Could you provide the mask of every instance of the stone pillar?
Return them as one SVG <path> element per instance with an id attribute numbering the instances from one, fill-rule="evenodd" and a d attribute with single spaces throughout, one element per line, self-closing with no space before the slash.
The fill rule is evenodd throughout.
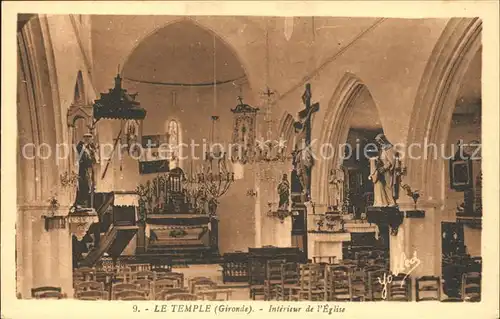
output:
<path id="1" fill-rule="evenodd" d="M 273 233 L 274 234 L 273 245 L 279 247 L 291 247 L 292 243 L 291 236 L 292 224 L 291 217 L 286 217 L 282 223 L 277 219 L 273 217 L 274 222 L 274 226 Z"/>
<path id="2" fill-rule="evenodd" d="M 268 216 L 269 209 L 277 210 L 279 198 L 277 191 L 277 187 L 280 181 L 280 177 L 286 172 L 286 163 L 263 163 L 255 165 L 256 173 L 255 188 L 257 193 L 256 204 L 256 247 L 260 247 L 270 245 L 280 247 L 291 247 L 292 243 L 291 233 L 292 227 L 291 217 L 289 216 L 284 218 L 283 222 L 277 217 Z M 271 208 L 269 205 L 271 202 Z"/>
<path id="3" fill-rule="evenodd" d="M 70 225 L 66 224 L 66 228 L 61 229 L 51 230 L 56 233 L 57 233 L 59 246 L 58 247 L 58 252 L 59 274 L 52 278 L 59 281 L 58 285 L 62 288 L 63 293 L 64 291 L 70 299 L 73 295 L 73 267 L 72 260 L 72 236 L 69 230 L 69 226 Z"/>
<path id="4" fill-rule="evenodd" d="M 45 221 L 43 216 L 48 214 L 51 208 L 45 204 L 39 204 L 33 203 L 29 205 L 22 205 L 18 207 L 19 223 L 16 232 L 17 240 L 22 246 L 17 248 L 17 275 L 19 291 L 23 299 L 31 297 L 31 289 L 36 287 L 45 286 L 54 286 L 61 287 L 64 293 L 71 297 L 73 288 L 72 287 L 72 253 L 71 238 L 67 224 L 62 229 L 45 229 Z M 60 208 L 60 212 L 69 211 L 69 207 Z"/>
<path id="5" fill-rule="evenodd" d="M 420 215 L 415 213 L 413 203 L 403 203 L 399 204 L 401 211 L 405 212 L 405 218 L 399 228 L 397 236 L 390 235 L 390 266 L 393 273 L 397 269 L 403 269 L 407 273 L 411 270 L 410 277 L 418 277 L 428 275 L 441 276 L 441 242 L 440 219 L 436 208 L 436 203 L 430 202 L 419 201 L 418 206 L 419 210 L 425 211 L 425 216 Z M 411 260 L 413 256 L 419 260 L 419 265 L 412 270 L 413 266 L 405 267 L 404 260 Z"/>

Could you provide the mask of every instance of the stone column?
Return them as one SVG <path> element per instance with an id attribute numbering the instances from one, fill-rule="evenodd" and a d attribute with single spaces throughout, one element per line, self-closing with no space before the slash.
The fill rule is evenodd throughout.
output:
<path id="1" fill-rule="evenodd" d="M 291 237 L 291 230 L 292 228 L 291 217 L 287 217 L 282 221 L 278 217 L 267 216 L 270 208 L 274 211 L 278 209 L 279 196 L 277 192 L 277 187 L 280 181 L 282 174 L 287 173 L 286 168 L 287 163 L 272 163 L 262 163 L 255 165 L 256 172 L 255 189 L 257 190 L 256 207 L 256 233 L 258 233 L 256 244 L 260 241 L 260 246 L 270 245 L 280 247 L 291 247 L 292 242 Z M 271 202 L 271 207 L 268 206 Z"/>
<path id="2" fill-rule="evenodd" d="M 390 263 L 391 271 L 404 268 L 405 274 L 411 270 L 410 277 L 418 277 L 426 275 L 430 275 L 441 276 L 441 258 L 440 219 L 437 215 L 436 203 L 429 201 L 418 201 L 418 210 L 426 211 L 424 216 L 413 213 L 414 207 L 413 203 L 399 203 L 400 210 L 405 212 L 405 218 L 399 228 L 397 236 L 390 235 Z M 405 267 L 404 261 L 413 259 L 411 257 L 416 257 L 420 264 L 412 270 L 413 266 Z"/>
<path id="3" fill-rule="evenodd" d="M 25 290 L 23 292 L 23 299 L 31 295 L 30 289 L 36 287 L 49 285 L 54 286 L 50 279 L 53 269 L 51 269 L 52 260 L 57 258 L 52 258 L 52 248 L 50 235 L 45 229 L 45 221 L 42 216 L 49 213 L 50 206 L 42 204 L 34 204 L 30 205 L 25 205 L 20 208 L 21 213 L 25 216 L 23 233 L 25 249 L 23 253 L 25 258 L 24 261 Z"/>
<path id="4" fill-rule="evenodd" d="M 52 286 L 61 287 L 63 291 L 70 297 L 72 294 L 72 255 L 71 238 L 67 224 L 65 228 L 45 230 L 45 222 L 43 215 L 49 214 L 50 208 L 47 204 L 33 204 L 27 205 L 19 206 L 18 210 L 20 222 L 17 231 L 18 241 L 22 246 L 17 249 L 17 278 L 19 281 L 19 292 L 23 298 L 31 298 L 31 289 L 42 286 Z M 64 206 L 63 210 L 70 209 Z"/>

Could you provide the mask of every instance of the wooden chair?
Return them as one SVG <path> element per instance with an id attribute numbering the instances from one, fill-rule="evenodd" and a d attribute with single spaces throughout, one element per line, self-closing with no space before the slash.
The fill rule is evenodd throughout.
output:
<path id="1" fill-rule="evenodd" d="M 382 258 L 380 259 L 385 259 L 386 255 L 386 253 L 384 251 L 380 250 L 373 250 L 370 252 L 370 256 L 376 259 Z"/>
<path id="2" fill-rule="evenodd" d="M 167 277 L 167 274 L 164 275 L 165 277 L 166 278 L 176 278 L 178 282 L 178 286 L 180 287 L 184 287 L 185 283 L 184 273 L 174 272 L 169 272 Z M 163 273 L 162 273 L 162 275 L 165 274 Z"/>
<path id="3" fill-rule="evenodd" d="M 123 290 L 116 292 L 114 295 L 114 300 L 148 300 L 145 292 L 140 290 Z"/>
<path id="4" fill-rule="evenodd" d="M 198 295 L 201 291 L 218 289 L 218 287 L 217 283 L 216 283 L 210 279 L 207 279 L 201 278 L 192 282 L 192 285 L 190 293 L 194 295 Z M 212 295 L 207 297 L 208 298 L 212 298 L 210 299 L 215 300 L 216 296 L 216 293 Z"/>
<path id="5" fill-rule="evenodd" d="M 231 298 L 232 294 L 234 291 L 233 289 L 223 288 L 218 288 L 216 289 L 209 289 L 198 291 L 197 294 L 201 299 L 201 300 L 218 301 L 229 301 Z M 219 294 L 225 296 L 222 298 L 218 298 Z"/>
<path id="6" fill-rule="evenodd" d="M 62 289 L 60 287 L 46 286 L 41 286 L 43 287 L 32 288 L 31 290 L 31 294 L 32 298 L 39 299 L 60 299 L 65 298 L 65 294 L 62 293 Z"/>
<path id="7" fill-rule="evenodd" d="M 110 285 L 111 284 L 113 280 L 115 275 L 113 272 L 109 271 L 96 271 L 95 276 L 95 281 L 97 282 L 101 282 L 103 283 L 105 287 Z"/>
<path id="8" fill-rule="evenodd" d="M 178 288 L 183 288 L 178 286 L 178 282 L 176 278 L 163 278 L 165 279 L 156 280 L 154 283 L 155 293 L 161 291 L 165 289 Z"/>
<path id="9" fill-rule="evenodd" d="M 384 269 L 388 269 L 388 265 L 389 263 L 387 259 L 381 258 L 378 258 L 374 259 L 372 266 L 377 266 Z"/>
<path id="10" fill-rule="evenodd" d="M 138 291 L 139 290 L 146 292 L 146 296 L 152 299 L 154 296 L 155 290 L 155 286 L 154 281 L 152 281 L 148 279 L 137 279 L 132 281 L 132 284 L 136 285 L 138 287 Z"/>
<path id="11" fill-rule="evenodd" d="M 165 288 L 167 289 L 160 290 L 156 289 L 156 291 L 158 291 L 155 295 L 155 300 L 165 300 L 166 296 L 169 295 L 183 293 L 189 293 L 189 291 L 187 289 L 183 288 Z"/>
<path id="12" fill-rule="evenodd" d="M 387 271 L 382 269 L 377 269 L 379 270 L 365 271 L 367 274 L 367 294 L 365 300 L 370 301 L 380 301 L 384 300 L 383 293 L 384 286 L 379 282 L 379 278 L 382 279 L 385 275 L 386 277 L 390 275 Z M 386 289 L 386 299 L 388 294 L 388 292 Z M 386 288 L 388 289 L 389 283 Z"/>
<path id="13" fill-rule="evenodd" d="M 268 260 L 266 266 L 266 277 L 264 281 L 264 300 L 272 300 L 276 295 L 276 287 L 281 284 L 281 267 L 285 262 L 285 260 L 279 260 Z"/>
<path id="14" fill-rule="evenodd" d="M 412 293 L 411 278 L 405 274 L 399 274 L 392 277 L 392 281 L 388 285 L 388 300 L 393 301 L 412 301 Z"/>
<path id="15" fill-rule="evenodd" d="M 82 281 L 91 281 L 95 280 L 94 275 L 96 271 L 96 269 L 95 268 L 85 267 L 81 267 L 74 270 L 74 276 L 78 277 L 82 279 Z"/>
<path id="16" fill-rule="evenodd" d="M 290 300 L 290 296 L 292 295 L 292 288 L 298 287 L 300 280 L 300 270 L 298 262 L 289 262 L 281 265 L 281 269 L 280 278 L 281 276 L 280 284 L 276 288 L 276 299 L 278 300 L 285 301 Z"/>
<path id="17" fill-rule="evenodd" d="M 104 283 L 100 282 L 92 281 L 88 281 L 86 282 L 82 282 L 78 284 L 75 288 L 75 291 L 79 292 L 82 291 L 96 290 L 100 291 L 104 291 Z"/>
<path id="18" fill-rule="evenodd" d="M 172 273 L 171 268 L 170 269 L 170 270 L 166 268 L 152 268 L 151 271 L 153 271 L 156 275 L 156 279 L 162 279 L 163 276 Z"/>
<path id="19" fill-rule="evenodd" d="M 188 288 L 190 293 L 194 293 L 195 288 L 195 284 L 198 282 L 213 282 L 210 278 L 202 276 L 199 276 L 195 277 L 189 278 L 188 283 Z"/>
<path id="20" fill-rule="evenodd" d="M 415 282 L 416 288 L 416 302 L 425 301 L 441 301 L 441 281 L 439 277 L 435 276 L 424 276 L 416 278 Z"/>
<path id="21" fill-rule="evenodd" d="M 367 275 L 364 270 L 351 270 L 351 295 L 352 301 L 365 301 L 368 291 L 367 279 Z"/>
<path id="22" fill-rule="evenodd" d="M 266 273 L 266 264 L 264 259 L 258 258 L 250 258 L 249 263 L 249 292 L 251 300 L 256 300 L 256 295 L 260 295 L 264 296 L 264 285 Z"/>
<path id="23" fill-rule="evenodd" d="M 188 293 L 176 293 L 178 294 L 167 295 L 165 299 L 166 300 L 177 300 L 188 301 L 192 301 L 199 300 L 198 296 Z"/>
<path id="24" fill-rule="evenodd" d="M 108 294 L 106 291 L 100 290 L 90 290 L 86 291 L 82 291 L 76 292 L 75 297 L 76 299 L 81 300 L 108 300 Z"/>
<path id="25" fill-rule="evenodd" d="M 292 288 L 292 295 L 291 300 L 298 301 L 319 301 L 324 299 L 324 287 L 322 287 L 323 278 L 322 277 L 322 273 L 320 265 L 316 264 L 304 264 L 300 266 L 300 277 L 299 286 L 295 288 Z"/>
<path id="26" fill-rule="evenodd" d="M 481 301 L 481 280 L 482 278 L 481 273 L 475 272 L 470 272 L 468 273 L 464 273 L 462 277 L 462 282 L 461 295 L 463 300 L 470 302 L 477 302 Z"/>
<path id="27" fill-rule="evenodd" d="M 326 267 L 325 276 L 325 292 L 324 301 L 352 301 L 351 280 L 351 271 L 348 267 L 344 266 L 337 266 L 331 265 Z"/>
<path id="28" fill-rule="evenodd" d="M 156 279 L 156 274 L 153 272 L 149 270 L 143 270 L 145 271 L 132 272 L 132 282 L 133 280 L 142 279 L 147 279 L 153 281 L 157 280 Z"/>
<path id="29" fill-rule="evenodd" d="M 113 284 L 111 288 L 111 299 L 116 299 L 116 293 L 127 290 L 138 290 L 138 286 L 134 284 L 130 283 L 115 283 L 117 284 Z"/>
<path id="30" fill-rule="evenodd" d="M 132 281 L 132 276 L 133 274 L 129 267 L 122 267 L 120 268 L 118 268 L 114 271 L 116 272 L 113 279 L 113 283 L 118 283 L 116 282 L 123 283 L 128 283 Z"/>

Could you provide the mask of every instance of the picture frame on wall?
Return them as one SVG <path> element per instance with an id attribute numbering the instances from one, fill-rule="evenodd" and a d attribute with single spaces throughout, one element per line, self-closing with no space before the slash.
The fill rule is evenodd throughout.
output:
<path id="1" fill-rule="evenodd" d="M 468 155 L 463 152 L 463 148 L 459 145 L 459 149 L 455 155 L 451 160 L 450 158 L 449 166 L 450 188 L 456 191 L 464 191 L 473 188 L 473 174 L 472 161 Z"/>

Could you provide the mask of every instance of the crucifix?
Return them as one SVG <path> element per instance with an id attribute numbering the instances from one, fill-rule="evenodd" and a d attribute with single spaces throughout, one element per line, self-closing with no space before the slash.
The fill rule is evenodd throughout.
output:
<path id="1" fill-rule="evenodd" d="M 305 91 L 302 97 L 302 101 L 305 107 L 305 108 L 298 113 L 298 120 L 294 122 L 294 126 L 296 135 L 295 144 L 295 148 L 293 152 L 293 163 L 294 169 L 300 181 L 302 187 L 302 191 L 306 196 L 306 201 L 310 200 L 311 172 L 313 164 L 313 159 L 312 152 L 310 148 L 311 142 L 311 118 L 313 114 L 319 110 L 319 103 L 315 103 L 311 105 L 312 94 L 311 91 L 311 86 L 308 82 L 305 86 Z"/>

